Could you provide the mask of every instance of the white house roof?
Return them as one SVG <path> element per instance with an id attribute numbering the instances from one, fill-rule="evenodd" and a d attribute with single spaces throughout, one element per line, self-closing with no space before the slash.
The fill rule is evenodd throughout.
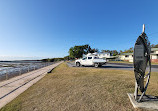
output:
<path id="1" fill-rule="evenodd" d="M 133 53 L 123 53 L 120 55 L 133 55 Z"/>
<path id="2" fill-rule="evenodd" d="M 151 51 L 158 51 L 158 48 L 151 48 Z"/>
<path id="3" fill-rule="evenodd" d="M 101 53 L 97 53 L 100 54 L 111 54 L 108 52 L 103 52 Z"/>

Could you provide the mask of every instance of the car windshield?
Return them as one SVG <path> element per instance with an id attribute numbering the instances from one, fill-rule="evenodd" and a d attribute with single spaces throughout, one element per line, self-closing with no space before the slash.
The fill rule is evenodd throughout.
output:
<path id="1" fill-rule="evenodd" d="M 81 60 L 84 60 L 88 57 L 86 57 Z"/>
<path id="2" fill-rule="evenodd" d="M 99 59 L 99 57 L 94 57 L 94 59 Z"/>
<path id="3" fill-rule="evenodd" d="M 88 59 L 92 59 L 92 57 L 88 57 Z"/>

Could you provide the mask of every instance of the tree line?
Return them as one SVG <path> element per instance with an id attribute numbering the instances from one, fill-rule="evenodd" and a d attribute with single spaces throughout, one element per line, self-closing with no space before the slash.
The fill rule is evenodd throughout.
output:
<path id="1" fill-rule="evenodd" d="M 92 53 L 97 52 L 99 52 L 99 50 L 95 48 L 91 48 L 91 46 L 87 44 L 85 45 L 75 46 L 70 48 L 69 51 L 69 59 L 81 58 L 83 55 L 84 54 Z M 106 52 L 110 53 L 111 56 L 115 56 L 120 54 L 123 53 L 132 53 L 133 51 L 133 47 L 127 50 L 122 51 L 121 49 L 120 51 L 114 50 L 101 50 L 101 53 L 105 53 Z"/>
<path id="2" fill-rule="evenodd" d="M 153 48 L 158 48 L 158 44 L 154 45 L 153 43 L 151 46 Z"/>
<path id="3" fill-rule="evenodd" d="M 42 62 L 52 62 L 61 61 L 65 59 L 63 58 L 48 58 L 46 59 L 42 59 Z"/>
<path id="4" fill-rule="evenodd" d="M 88 44 L 84 44 L 86 45 L 78 45 L 77 47 L 77 45 L 70 48 L 68 52 L 69 54 L 69 55 L 62 58 L 54 58 L 42 59 L 43 62 L 52 62 L 64 60 L 69 60 L 77 58 L 81 58 L 83 55 L 84 54 L 99 52 L 100 52 L 97 48 L 90 48 L 92 47 Z M 114 56 L 119 55 L 123 53 L 133 53 L 133 49 L 134 51 L 133 47 L 132 47 L 128 49 L 123 51 L 123 50 L 118 51 L 116 50 L 101 50 L 101 54 L 102 53 L 106 53 L 106 52 L 110 53 L 111 56 Z M 151 46 L 153 48 L 158 48 L 158 44 L 154 45 L 153 43 Z"/>
<path id="5" fill-rule="evenodd" d="M 75 46 L 70 48 L 69 51 L 69 56 L 66 56 L 70 58 L 69 59 L 81 58 L 83 55 L 84 54 L 92 53 L 97 52 L 99 52 L 99 50 L 95 48 L 91 48 L 91 46 L 87 44 L 85 45 Z M 110 53 L 111 56 L 114 56 L 119 55 L 123 53 L 133 53 L 134 49 L 132 46 L 131 48 L 127 49 L 123 51 L 123 50 L 118 51 L 116 50 L 101 50 L 101 53 L 105 53 L 106 52 Z M 158 44 L 154 45 L 153 43 L 151 46 L 153 48 L 158 48 Z"/>
<path id="6" fill-rule="evenodd" d="M 82 57 L 83 54 L 94 53 L 94 52 L 98 52 L 98 49 L 93 48 L 92 49 L 90 45 L 86 44 L 86 45 L 75 46 L 70 48 L 69 51 L 69 56 L 71 59 L 78 58 Z"/>

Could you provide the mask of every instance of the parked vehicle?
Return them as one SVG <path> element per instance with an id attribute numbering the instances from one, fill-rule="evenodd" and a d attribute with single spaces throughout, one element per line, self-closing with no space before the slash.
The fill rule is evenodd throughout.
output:
<path id="1" fill-rule="evenodd" d="M 107 59 L 102 59 L 95 55 L 91 54 L 87 54 L 87 56 L 86 56 L 81 59 L 79 59 L 75 60 L 75 63 L 77 67 L 84 66 L 88 66 L 101 67 L 104 63 L 105 65 L 107 61 L 105 60 Z"/>

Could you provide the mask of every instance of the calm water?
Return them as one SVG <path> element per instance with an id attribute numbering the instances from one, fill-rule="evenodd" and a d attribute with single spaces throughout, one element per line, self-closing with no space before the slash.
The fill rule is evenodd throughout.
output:
<path id="1" fill-rule="evenodd" d="M 0 62 L 0 75 L 4 74 L 5 73 L 7 72 L 5 71 L 12 72 L 13 72 L 21 70 L 28 70 L 28 66 L 30 70 L 36 68 L 40 67 L 41 65 L 45 64 L 45 63 L 38 61 L 14 61 L 12 62 Z"/>

